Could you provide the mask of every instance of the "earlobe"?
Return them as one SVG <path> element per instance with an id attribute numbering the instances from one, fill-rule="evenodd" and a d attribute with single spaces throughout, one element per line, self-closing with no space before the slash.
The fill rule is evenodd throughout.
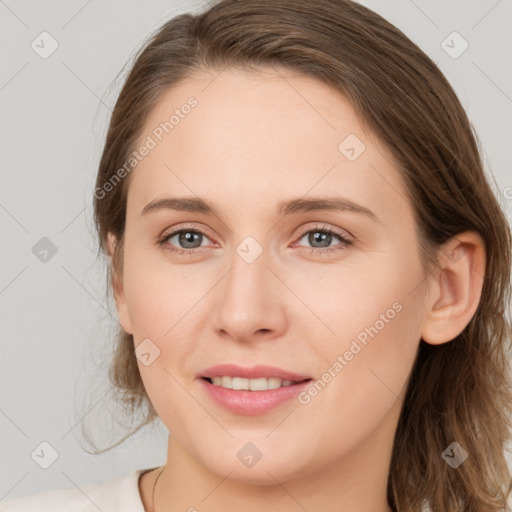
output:
<path id="1" fill-rule="evenodd" d="M 485 255 L 485 245 L 479 234 L 474 232 L 464 232 L 446 242 L 441 249 L 439 255 L 440 269 L 436 269 L 428 278 L 428 293 L 426 305 L 426 313 L 422 333 L 422 339 L 429 344 L 441 344 L 450 341 L 459 335 L 469 323 L 477 310 L 481 295 L 484 280 L 486 260 Z"/>
<path id="2" fill-rule="evenodd" d="M 118 314 L 118 318 L 122 328 L 127 334 L 133 334 L 132 328 L 124 291 L 124 286 L 122 276 L 122 272 L 119 267 L 122 267 L 122 262 L 124 247 L 118 247 L 117 250 L 122 252 L 120 254 L 116 254 L 117 241 L 114 235 L 109 232 L 107 235 L 107 245 L 111 271 L 113 293 L 116 305 L 116 309 Z"/>

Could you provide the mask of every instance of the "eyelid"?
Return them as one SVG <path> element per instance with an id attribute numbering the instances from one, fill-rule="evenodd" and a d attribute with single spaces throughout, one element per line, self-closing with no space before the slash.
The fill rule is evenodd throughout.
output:
<path id="1" fill-rule="evenodd" d="M 198 232 L 210 239 L 216 238 L 211 235 L 209 229 L 200 225 L 193 223 L 183 223 L 185 224 L 180 224 L 167 228 L 163 232 L 159 237 L 159 239 L 163 238 L 167 238 L 180 232 L 188 230 Z"/>
<path id="2" fill-rule="evenodd" d="M 190 223 L 186 223 L 182 224 L 178 224 L 164 230 L 162 234 L 158 236 L 155 242 L 159 247 L 176 255 L 189 255 L 191 256 L 198 255 L 214 247 L 210 246 L 202 246 L 191 249 L 180 248 L 167 243 L 170 238 L 175 236 L 184 231 L 191 231 L 199 233 L 208 239 L 211 240 L 214 245 L 218 245 L 208 233 L 209 230 L 203 227 L 198 227 L 194 224 Z"/>
<path id="3" fill-rule="evenodd" d="M 301 227 L 292 244 L 293 247 L 306 234 L 315 230 L 327 232 L 339 238 L 340 243 L 336 245 L 352 245 L 356 238 L 348 231 L 338 227 L 333 227 L 324 223 L 317 222 L 313 225 L 309 224 Z M 186 230 L 197 232 L 211 240 L 213 238 L 207 233 L 208 229 L 197 227 L 194 223 L 177 224 L 176 226 L 164 230 L 163 234 L 158 237 L 157 242 L 162 245 L 170 238 Z M 177 247 L 171 246 L 170 251 L 177 253 L 183 253 L 196 254 L 212 247 L 205 247 L 201 246 L 193 249 L 184 249 Z M 335 247 L 320 248 L 302 247 L 305 249 L 309 249 L 315 252 L 321 253 L 336 250 Z"/>
<path id="4" fill-rule="evenodd" d="M 315 225 L 308 224 L 299 228 L 298 236 L 302 236 L 306 233 L 314 229 L 323 229 L 328 230 L 350 239 L 355 240 L 355 237 L 350 232 L 345 229 L 337 227 L 332 227 L 326 223 L 317 221 L 312 223 Z M 164 231 L 160 237 L 169 236 L 179 231 L 188 229 L 200 232 L 209 238 L 214 238 L 208 232 L 207 228 L 199 227 L 193 223 L 185 223 L 176 225 L 164 230 Z"/>
<path id="5" fill-rule="evenodd" d="M 317 222 L 313 225 L 307 225 L 300 228 L 299 233 L 299 237 L 301 237 L 305 234 L 316 229 L 319 230 L 325 230 L 337 235 L 347 240 L 355 241 L 355 237 L 348 231 L 344 229 L 337 227 L 332 227 L 332 226 L 322 222 Z"/>

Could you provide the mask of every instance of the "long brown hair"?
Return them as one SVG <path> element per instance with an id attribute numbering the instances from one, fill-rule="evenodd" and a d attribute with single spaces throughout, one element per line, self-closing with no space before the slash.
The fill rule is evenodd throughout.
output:
<path id="1" fill-rule="evenodd" d="M 97 177 L 94 205 L 100 252 L 107 254 L 107 232 L 111 232 L 117 241 L 107 277 L 107 294 L 121 281 L 127 192 L 132 172 L 109 188 L 132 152 L 146 119 L 164 92 L 195 72 L 208 69 L 220 72 L 228 66 L 257 69 L 259 65 L 286 67 L 335 87 L 350 100 L 365 127 L 391 151 L 395 165 L 405 180 L 415 217 L 425 273 L 437 266 L 436 252 L 443 243 L 467 229 L 479 233 L 485 242 L 487 266 L 478 310 L 462 333 L 450 342 L 434 346 L 421 341 L 395 437 L 388 483 L 388 502 L 396 512 L 411 512 L 426 504 L 435 512 L 503 510 L 510 487 L 510 476 L 504 455 L 505 444 L 510 436 L 511 389 L 508 371 L 511 335 L 510 321 L 505 317 L 510 300 L 511 236 L 509 225 L 485 174 L 479 150 L 480 142 L 453 88 L 432 60 L 402 32 L 371 10 L 351 0 L 221 0 L 200 14 L 181 14 L 166 22 L 143 46 L 136 56 L 114 107 Z M 114 389 L 128 414 L 145 411 L 137 430 L 158 417 L 144 389 L 134 352 L 134 338 L 120 329 L 109 375 Z M 456 440 L 470 455 L 456 470 L 448 466 L 440 454 Z"/>

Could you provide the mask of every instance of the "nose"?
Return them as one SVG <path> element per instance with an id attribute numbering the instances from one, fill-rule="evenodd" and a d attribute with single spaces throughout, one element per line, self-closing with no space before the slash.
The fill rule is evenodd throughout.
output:
<path id="1" fill-rule="evenodd" d="M 238 342 L 248 342 L 263 338 L 270 339 L 280 336 L 287 329 L 287 320 L 285 302 L 286 298 L 285 289 L 276 276 L 276 269 L 270 269 L 267 255 L 264 250 L 257 259 L 251 262 L 247 261 L 235 251 L 230 261 L 232 267 L 216 288 L 215 309 L 212 318 L 213 326 L 217 334 L 226 338 L 230 338 Z"/>

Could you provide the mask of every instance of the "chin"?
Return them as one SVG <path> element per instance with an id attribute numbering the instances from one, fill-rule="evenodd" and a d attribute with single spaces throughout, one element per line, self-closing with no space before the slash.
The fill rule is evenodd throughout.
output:
<path id="1" fill-rule="evenodd" d="M 255 485 L 275 485 L 276 481 L 280 483 L 307 476 L 314 471 L 308 455 L 288 445 L 294 453 L 286 454 L 278 447 L 269 454 L 262 453 L 260 458 L 251 460 L 249 454 L 254 449 L 246 444 L 245 449 L 237 447 L 234 451 L 229 450 L 223 451 L 217 458 L 215 453 L 208 454 L 207 460 L 203 460 L 203 465 L 212 472 L 230 481 Z M 225 456 L 231 452 L 233 457 Z"/>

